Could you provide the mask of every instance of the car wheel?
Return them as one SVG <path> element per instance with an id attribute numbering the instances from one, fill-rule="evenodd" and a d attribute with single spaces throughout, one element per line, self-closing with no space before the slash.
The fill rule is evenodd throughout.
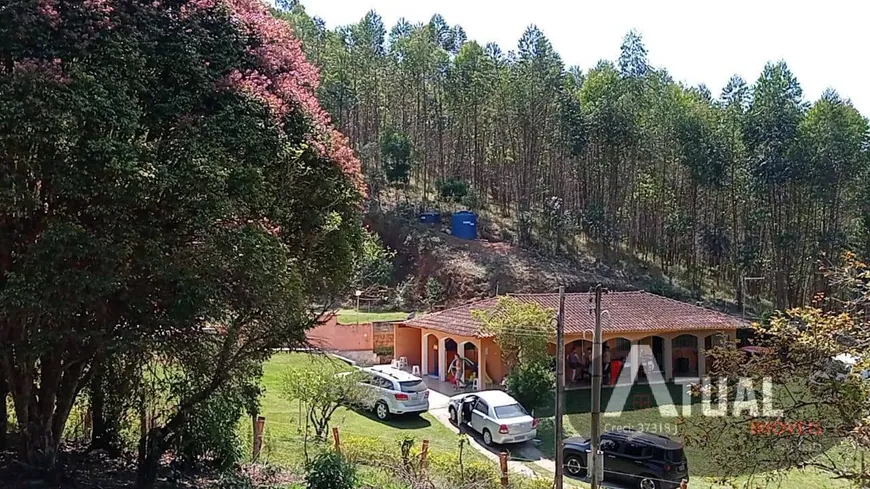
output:
<path id="1" fill-rule="evenodd" d="M 455 425 L 459 424 L 458 423 L 458 419 L 456 409 L 450 406 L 449 411 L 449 418 L 451 423 Z"/>
<path id="2" fill-rule="evenodd" d="M 493 442 L 491 434 L 489 430 L 488 429 L 484 429 L 483 434 L 483 441 L 486 446 L 492 446 Z"/>
<path id="3" fill-rule="evenodd" d="M 642 475 L 638 487 L 640 489 L 659 489 L 659 484 L 653 476 L 645 475 L 643 477 Z"/>
<path id="4" fill-rule="evenodd" d="M 386 420 L 390 415 L 388 406 L 383 401 L 379 401 L 375 407 L 375 413 L 377 418 L 382 421 Z"/>
<path id="5" fill-rule="evenodd" d="M 569 476 L 577 478 L 585 478 L 587 470 L 585 461 L 580 455 L 571 454 L 566 456 L 564 461 L 565 467 L 565 471 Z"/>

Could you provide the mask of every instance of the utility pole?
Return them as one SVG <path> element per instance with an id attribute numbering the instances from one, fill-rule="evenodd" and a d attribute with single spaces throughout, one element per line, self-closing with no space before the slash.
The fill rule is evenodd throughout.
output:
<path id="1" fill-rule="evenodd" d="M 601 464 L 599 451 L 600 443 L 600 419 L 602 375 L 603 370 L 602 359 L 602 335 L 601 318 L 602 308 L 601 303 L 603 288 L 599 283 L 595 288 L 594 304 L 595 326 L 593 337 L 592 391 L 591 422 L 591 441 L 590 445 L 591 457 L 591 463 L 587 463 L 587 470 L 591 475 L 591 489 L 599 489 L 601 482 L 597 468 Z"/>
<path id="2" fill-rule="evenodd" d="M 564 286 L 559 286 L 559 310 L 557 319 L 556 338 L 556 388 L 555 411 L 555 452 L 556 456 L 555 465 L 555 489 L 563 489 L 563 476 L 564 460 L 562 448 L 564 436 L 563 420 L 564 404 L 565 370 L 564 329 L 564 311 L 565 293 Z"/>

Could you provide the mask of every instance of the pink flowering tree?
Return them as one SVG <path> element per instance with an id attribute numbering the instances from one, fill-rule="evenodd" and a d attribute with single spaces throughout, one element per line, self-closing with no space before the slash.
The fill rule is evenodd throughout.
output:
<path id="1" fill-rule="evenodd" d="M 147 365 L 161 364 L 170 398 L 139 443 L 140 487 L 152 487 L 161 455 L 175 443 L 194 412 L 221 391 L 254 379 L 273 348 L 300 343 L 318 315 L 312 303 L 326 304 L 345 287 L 353 272 L 352 258 L 360 246 L 361 181 L 358 161 L 314 96 L 319 77 L 286 24 L 272 17 L 260 0 L 8 0 L 0 9 L 0 302 L 0 377 L 6 380 L 13 401 L 23 463 L 33 467 L 52 468 L 73 403 L 97 373 L 97 360 L 116 354 L 136 359 L 143 368 L 134 372 L 137 384 Z"/>

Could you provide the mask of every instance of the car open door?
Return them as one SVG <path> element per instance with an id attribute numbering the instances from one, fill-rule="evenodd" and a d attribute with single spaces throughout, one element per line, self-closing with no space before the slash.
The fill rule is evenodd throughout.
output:
<path id="1" fill-rule="evenodd" d="M 471 425 L 473 429 L 479 433 L 483 433 L 483 431 L 487 426 L 490 420 L 489 405 L 482 399 L 477 399 L 477 400 L 472 411 L 471 420 Z"/>

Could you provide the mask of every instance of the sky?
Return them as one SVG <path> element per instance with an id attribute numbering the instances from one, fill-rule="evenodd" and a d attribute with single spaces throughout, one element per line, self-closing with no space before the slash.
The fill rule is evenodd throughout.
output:
<path id="1" fill-rule="evenodd" d="M 372 8 L 381 15 L 388 30 L 402 17 L 413 23 L 427 21 L 437 12 L 451 25 L 462 25 L 469 39 L 480 43 L 497 42 L 504 50 L 513 49 L 526 27 L 534 23 L 545 33 L 567 66 L 576 65 L 586 71 L 601 59 L 617 59 L 622 38 L 630 30 L 635 28 L 643 37 L 650 65 L 667 69 L 673 78 L 690 85 L 705 84 L 716 96 L 732 74 L 740 75 L 750 83 L 758 78 L 766 62 L 785 60 L 801 85 L 806 100 L 815 101 L 827 87 L 834 88 L 843 98 L 849 98 L 862 114 L 870 117 L 870 55 L 867 50 L 870 25 L 870 2 L 862 0 L 791 1 L 769 0 L 686 1 L 646 0 L 600 0 L 596 1 L 570 0 L 497 1 L 493 0 L 301 0 L 309 14 L 321 17 L 330 28 L 359 21 Z"/>

